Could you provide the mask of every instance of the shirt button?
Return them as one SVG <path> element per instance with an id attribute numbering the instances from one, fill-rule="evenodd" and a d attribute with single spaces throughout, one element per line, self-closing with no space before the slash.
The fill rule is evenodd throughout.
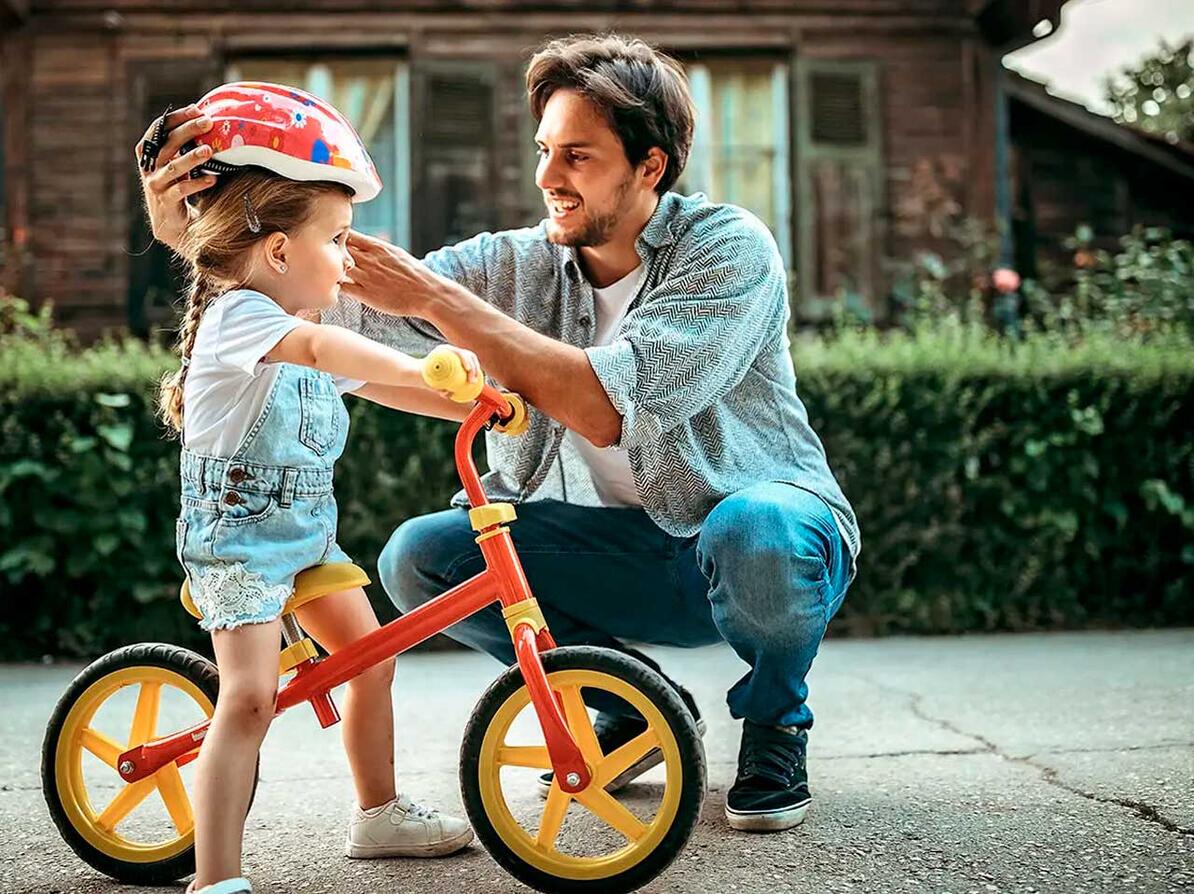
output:
<path id="1" fill-rule="evenodd" d="M 591 320 L 589 316 L 586 315 L 579 318 L 579 323 L 583 326 L 587 326 L 590 324 Z"/>
<path id="2" fill-rule="evenodd" d="M 229 475 L 230 480 L 234 483 L 241 483 L 248 475 L 244 469 L 238 467 L 230 470 Z"/>
<path id="3" fill-rule="evenodd" d="M 227 505 L 234 506 L 239 505 L 242 501 L 241 495 L 234 491 L 230 491 L 225 495 L 224 501 Z"/>

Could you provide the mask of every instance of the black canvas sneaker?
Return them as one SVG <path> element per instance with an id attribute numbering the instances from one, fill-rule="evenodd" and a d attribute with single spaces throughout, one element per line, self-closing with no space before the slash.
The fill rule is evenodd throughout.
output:
<path id="1" fill-rule="evenodd" d="M 725 814 L 731 827 L 738 830 L 768 832 L 789 829 L 801 823 L 811 802 L 806 769 L 807 732 L 758 725 L 746 720 L 743 726 L 736 781 L 727 794 Z"/>

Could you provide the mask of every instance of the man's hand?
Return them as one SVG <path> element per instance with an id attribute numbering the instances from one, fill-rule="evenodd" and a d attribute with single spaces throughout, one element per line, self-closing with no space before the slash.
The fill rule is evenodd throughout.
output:
<path id="1" fill-rule="evenodd" d="M 174 250 L 178 250 L 189 219 L 186 197 L 210 187 L 217 179 L 210 175 L 191 180 L 190 172 L 212 156 L 210 148 L 203 145 L 179 157 L 178 153 L 183 146 L 211 128 L 211 120 L 202 116 L 197 107 L 191 106 L 168 114 L 164 126 L 164 141 L 153 169 L 148 171 L 139 168 L 144 199 L 154 237 Z M 135 159 L 140 162 L 143 146 L 152 137 L 157 121 L 151 124 L 134 150 Z"/>
<path id="2" fill-rule="evenodd" d="M 355 264 L 349 275 L 352 282 L 341 290 L 349 296 L 384 313 L 428 319 L 445 295 L 461 288 L 455 283 L 433 272 L 404 250 L 392 244 L 352 230 L 347 244 Z"/>

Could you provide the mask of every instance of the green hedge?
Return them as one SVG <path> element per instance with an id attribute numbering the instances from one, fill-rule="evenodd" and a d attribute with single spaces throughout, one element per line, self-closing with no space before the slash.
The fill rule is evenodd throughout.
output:
<path id="1" fill-rule="evenodd" d="M 911 336 L 848 333 L 831 340 L 799 340 L 794 347 L 802 397 L 862 525 L 864 545 L 860 574 L 834 629 L 852 633 L 928 632 L 1194 623 L 1194 457 L 1189 424 L 1194 406 L 1194 351 L 1184 338 L 1152 345 L 1098 340 L 1076 348 L 1039 335 L 1013 348 L 989 337 L 945 329 Z M 205 638 L 178 605 L 172 521 L 177 511 L 177 442 L 166 439 L 151 410 L 151 382 L 172 362 L 165 354 L 133 345 L 76 352 L 55 341 L 0 341 L 0 627 L 11 659 L 53 655 L 90 656 L 126 642 L 155 638 L 206 649 Z M 441 508 L 457 486 L 451 460 L 452 426 L 352 401 L 353 433 L 337 474 L 343 546 L 370 571 L 391 529 L 408 516 Z M 371 592 L 385 618 L 394 615 L 379 585 Z"/>
<path id="2" fill-rule="evenodd" d="M 1013 348 L 988 336 L 950 330 L 881 339 L 873 333 L 796 348 L 800 392 L 862 525 L 864 548 L 859 579 L 846 602 L 840 625 L 854 632 L 946 632 L 1100 626 L 1146 626 L 1194 623 L 1194 350 L 1185 336 L 1154 345 L 1099 339 L 1075 348 L 1043 334 Z"/>

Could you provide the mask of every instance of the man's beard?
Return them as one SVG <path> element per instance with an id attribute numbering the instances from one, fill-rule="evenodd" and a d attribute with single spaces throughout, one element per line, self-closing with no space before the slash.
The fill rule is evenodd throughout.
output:
<path id="1" fill-rule="evenodd" d="M 617 226 L 627 213 L 627 197 L 634 179 L 631 174 L 616 189 L 612 203 L 612 211 L 591 215 L 584 226 L 575 231 L 565 231 L 561 228 L 554 230 L 550 222 L 547 230 L 549 243 L 573 247 L 592 247 L 604 245 L 608 242 Z"/>

